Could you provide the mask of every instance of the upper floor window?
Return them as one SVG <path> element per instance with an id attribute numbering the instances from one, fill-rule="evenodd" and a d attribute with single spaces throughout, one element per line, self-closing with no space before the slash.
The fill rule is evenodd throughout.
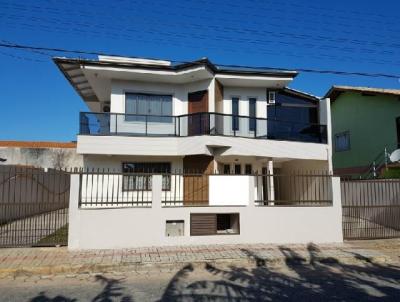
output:
<path id="1" fill-rule="evenodd" d="M 125 114 L 126 112 L 125 120 L 130 121 L 140 121 L 161 122 L 168 122 L 171 120 L 170 116 L 172 116 L 172 96 L 170 95 L 143 94 L 139 93 L 127 93 L 125 97 Z M 146 117 L 147 116 L 153 116 L 151 117 Z"/>
<path id="2" fill-rule="evenodd" d="M 335 151 L 338 152 L 343 151 L 350 150 L 350 134 L 348 131 L 336 134 L 335 135 Z"/>
<path id="3" fill-rule="evenodd" d="M 239 98 L 237 97 L 233 97 L 232 100 L 232 130 L 235 131 L 239 130 L 239 116 L 238 118 L 239 112 Z"/>
<path id="4" fill-rule="evenodd" d="M 257 99 L 255 98 L 249 98 L 249 118 L 250 116 L 249 123 L 249 130 L 251 131 L 255 131 L 256 129 L 256 103 Z"/>

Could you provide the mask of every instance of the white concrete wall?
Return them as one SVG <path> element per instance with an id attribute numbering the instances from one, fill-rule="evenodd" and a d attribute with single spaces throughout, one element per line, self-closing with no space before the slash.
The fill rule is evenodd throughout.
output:
<path id="1" fill-rule="evenodd" d="M 161 207 L 161 176 L 153 176 L 153 192 L 152 208 L 94 209 L 78 209 L 79 175 L 72 175 L 69 216 L 69 249 L 102 249 L 176 245 L 270 243 L 282 244 L 287 243 L 305 243 L 312 242 L 319 243 L 342 242 L 342 222 L 340 184 L 339 178 L 333 178 L 332 184 L 333 198 L 333 206 L 325 207 L 255 207 L 252 201 L 248 206 L 224 207 L 189 207 L 167 208 Z M 240 235 L 190 236 L 190 213 L 240 213 Z M 184 220 L 184 236 L 176 237 L 165 237 L 165 220 Z"/>
<path id="2" fill-rule="evenodd" d="M 237 206 L 248 205 L 250 202 L 250 180 L 251 176 L 240 175 L 236 176 L 228 175 L 217 175 L 209 177 L 209 206 Z"/>
<path id="3" fill-rule="evenodd" d="M 75 168 L 83 167 L 83 156 L 77 153 L 76 148 L 31 148 L 9 147 L 0 147 L 0 158 L 6 159 L 5 163 L 0 161 L 0 165 L 26 165 L 45 168 Z"/>
<path id="4" fill-rule="evenodd" d="M 329 163 L 329 170 L 333 172 L 332 157 L 332 131 L 331 110 L 331 102 L 329 98 L 326 98 L 321 100 L 319 105 L 320 111 L 319 110 L 320 116 L 319 115 L 320 120 L 320 124 L 328 126 L 327 127 L 327 147 L 328 145 L 327 151 L 327 155 Z"/>
<path id="5" fill-rule="evenodd" d="M 246 138 L 214 136 L 178 137 L 133 137 L 111 136 L 90 136 L 80 135 L 78 138 L 78 147 L 77 152 L 81 154 L 126 155 L 138 156 L 142 155 L 153 156 L 180 156 L 201 154 L 208 155 L 212 155 L 209 150 L 208 146 L 215 146 L 226 147 L 220 151 L 220 156 L 255 156 L 292 159 L 303 159 L 328 160 L 328 146 L 324 144 L 287 141 L 270 140 Z"/>

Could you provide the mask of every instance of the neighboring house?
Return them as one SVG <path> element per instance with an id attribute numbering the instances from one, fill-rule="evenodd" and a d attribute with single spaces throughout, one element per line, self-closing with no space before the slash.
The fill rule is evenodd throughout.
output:
<path id="1" fill-rule="evenodd" d="M 329 103 L 316 97 L 287 87 L 297 75 L 295 71 L 225 68 L 214 65 L 207 58 L 185 64 L 173 65 L 169 61 L 100 56 L 98 60 L 55 58 L 54 61 L 91 111 L 80 113 L 80 132 L 77 139 L 77 152 L 83 155 L 85 168 L 100 168 L 122 170 L 126 172 L 159 172 L 186 171 L 246 174 L 265 171 L 285 173 L 304 170 L 326 171 L 331 169 L 331 154 L 328 135 L 329 131 Z"/>
<path id="2" fill-rule="evenodd" d="M 87 105 L 91 112 L 80 112 L 80 130 L 77 140 L 77 153 L 83 155 L 85 171 L 71 175 L 71 186 L 69 216 L 69 248 L 74 249 L 221 243 L 296 242 L 342 242 L 339 180 L 331 178 L 330 102 L 287 87 L 297 75 L 295 71 L 240 68 L 227 68 L 215 65 L 206 59 L 175 65 L 168 61 L 100 56 L 98 60 L 59 58 L 53 60 Z"/>
<path id="3" fill-rule="evenodd" d="M 339 86 L 333 86 L 324 97 L 331 98 L 333 154 L 333 166 L 335 174 L 344 175 L 349 175 L 372 176 L 378 173 L 380 169 L 384 166 L 389 154 L 399 147 L 400 139 L 400 90 L 363 87 Z"/>
<path id="4" fill-rule="evenodd" d="M 0 141 L 0 165 L 13 165 L 60 169 L 65 168 L 83 168 L 83 156 L 76 153 L 76 142 L 51 142 L 29 141 Z"/>

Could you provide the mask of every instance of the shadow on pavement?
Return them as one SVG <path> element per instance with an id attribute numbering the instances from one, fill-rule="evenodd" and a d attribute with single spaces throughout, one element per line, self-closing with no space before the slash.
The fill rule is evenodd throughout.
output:
<path id="1" fill-rule="evenodd" d="M 354 260 L 358 260 L 357 264 L 346 264 L 333 257 L 323 257 L 317 245 L 309 244 L 306 257 L 299 254 L 294 250 L 284 246 L 280 247 L 280 251 L 284 257 L 286 265 L 276 265 L 249 250 L 243 250 L 249 257 L 254 260 L 256 265 L 237 266 L 233 265 L 223 268 L 207 263 L 202 266 L 187 265 L 176 273 L 167 284 L 162 296 L 158 301 L 220 301 L 224 302 L 243 301 L 363 301 L 400 301 L 400 268 L 394 265 L 377 263 L 356 253 L 353 253 Z M 115 301 L 128 302 L 133 301 L 133 296 L 124 293 L 130 289 L 122 284 L 124 280 L 110 279 L 97 274 L 96 281 L 101 283 L 104 289 L 90 301 L 97 302 L 104 302 Z M 64 302 L 77 301 L 76 299 L 60 296 L 50 298 L 43 292 L 29 301 L 34 302 Z M 154 283 L 154 287 L 160 285 Z"/>
<path id="2" fill-rule="evenodd" d="M 134 301 L 132 297 L 128 295 L 124 295 L 124 288 L 121 284 L 122 280 L 107 278 L 102 275 L 96 275 L 95 280 L 103 285 L 103 290 L 90 301 L 95 302 L 110 302 L 114 301 L 127 302 L 132 302 Z M 67 297 L 59 295 L 53 298 L 48 297 L 44 292 L 40 292 L 39 295 L 31 299 L 30 302 L 74 302 L 79 300 Z"/>
<path id="3" fill-rule="evenodd" d="M 308 244 L 308 251 L 309 255 L 308 260 L 289 248 L 281 247 L 280 250 L 285 258 L 287 269 L 283 270 L 270 264 L 249 250 L 244 250 L 250 258 L 255 259 L 256 267 L 250 269 L 238 266 L 231 266 L 227 269 L 221 269 L 209 264 L 205 265 L 204 269 L 214 277 L 205 280 L 189 281 L 190 274 L 195 273 L 193 268 L 187 267 L 177 273 L 169 284 L 160 301 L 283 301 L 400 301 L 400 268 L 392 265 L 381 265 L 373 262 L 369 259 L 362 259 L 362 255 L 354 254 L 355 259 L 364 260 L 364 265 L 357 265 L 340 263 L 337 258 L 319 256 L 320 251 L 316 245 Z"/>

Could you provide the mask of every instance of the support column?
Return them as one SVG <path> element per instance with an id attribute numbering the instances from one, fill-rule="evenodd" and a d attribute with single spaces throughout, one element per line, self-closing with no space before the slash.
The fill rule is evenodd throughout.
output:
<path id="1" fill-rule="evenodd" d="M 268 178 L 268 182 L 267 180 L 268 188 L 269 200 L 274 201 L 275 199 L 274 183 L 274 179 L 273 174 L 274 174 L 273 167 L 273 161 L 272 159 L 268 161 L 268 165 L 267 170 L 268 168 L 268 174 L 272 176 L 269 176 Z M 274 203 L 271 203 L 271 205 L 274 205 Z"/>
<path id="2" fill-rule="evenodd" d="M 162 206 L 162 175 L 152 175 L 152 208 L 161 208 Z"/>

